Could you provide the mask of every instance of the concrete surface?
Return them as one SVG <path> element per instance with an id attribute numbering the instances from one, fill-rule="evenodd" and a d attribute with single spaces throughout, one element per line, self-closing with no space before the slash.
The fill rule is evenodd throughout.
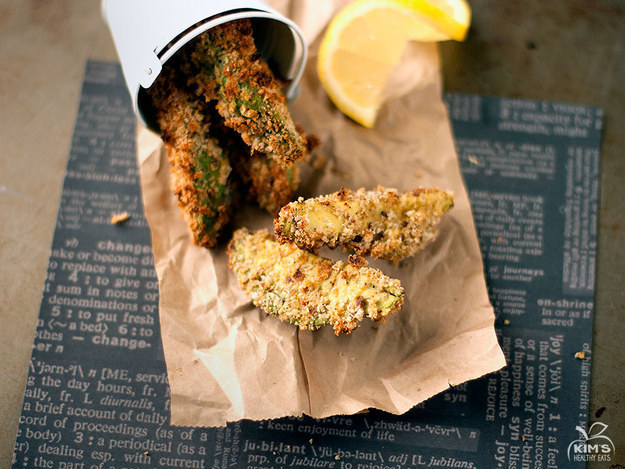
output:
<path id="1" fill-rule="evenodd" d="M 616 446 L 616 458 L 610 463 L 589 464 L 589 469 L 625 467 L 625 334 L 623 330 L 625 303 L 623 284 L 625 277 L 625 183 L 624 133 L 625 111 L 625 0 L 522 0 L 516 1 L 470 0 L 474 16 L 472 30 L 465 44 L 446 43 L 441 46 L 446 90 L 492 95 L 577 103 L 603 107 L 606 113 L 601 173 L 602 181 L 591 403 L 591 417 L 601 414 L 601 421 L 609 425 L 609 434 Z M 0 0 L 0 140 L 3 150 L 0 160 L 0 396 L 0 466 L 9 468 L 35 328 L 78 101 L 84 66 L 86 59 L 117 61 L 109 34 L 99 16 L 99 2 L 80 0 Z"/>

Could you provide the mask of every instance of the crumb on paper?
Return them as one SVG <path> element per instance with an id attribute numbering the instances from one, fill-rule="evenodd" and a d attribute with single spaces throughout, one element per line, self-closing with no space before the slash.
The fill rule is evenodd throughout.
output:
<path id="1" fill-rule="evenodd" d="M 474 165 L 479 166 L 480 166 L 480 164 L 479 160 L 474 156 L 472 155 L 468 157 L 468 161 Z"/>
<path id="2" fill-rule="evenodd" d="M 128 220 L 129 218 L 130 220 L 130 215 L 129 213 L 124 211 L 124 212 L 113 214 L 111 217 L 111 223 L 117 225 L 122 224 Z"/>
<path id="3" fill-rule="evenodd" d="M 311 439 L 313 438 L 309 439 L 309 443 L 312 444 L 313 444 L 313 439 Z"/>
<path id="4" fill-rule="evenodd" d="M 574 357 L 581 360 L 585 359 L 585 353 L 584 351 L 580 351 L 575 353 Z"/>
<path id="5" fill-rule="evenodd" d="M 417 178 L 421 178 L 423 177 L 423 173 L 419 171 L 417 171 L 414 173 L 414 177 Z"/>
<path id="6" fill-rule="evenodd" d="M 503 236 L 502 238 L 501 236 L 497 238 L 497 242 L 500 243 L 504 242 L 503 241 Z"/>
<path id="7" fill-rule="evenodd" d="M 508 325 L 510 324 L 510 320 L 506 319 L 504 321 L 504 325 Z"/>

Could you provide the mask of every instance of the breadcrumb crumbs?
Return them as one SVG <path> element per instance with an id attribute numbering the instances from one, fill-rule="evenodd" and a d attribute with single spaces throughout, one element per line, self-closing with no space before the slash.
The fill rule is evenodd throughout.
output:
<path id="1" fill-rule="evenodd" d="M 398 262 L 407 257 L 413 256 L 429 242 L 434 240 L 441 217 L 453 207 L 453 194 L 436 189 L 420 188 L 401 193 L 396 190 L 378 186 L 375 190 L 367 191 L 363 188 L 353 191 L 343 188 L 334 193 L 305 200 L 301 198 L 283 207 L 274 221 L 274 229 L 280 243 L 291 242 L 304 249 L 317 253 L 321 247 L 326 246 L 332 249 L 339 247 L 361 256 L 370 256 Z"/>
<path id="2" fill-rule="evenodd" d="M 113 214 L 111 217 L 111 223 L 117 225 L 122 224 L 128 220 L 129 218 L 130 220 L 130 215 L 129 213 L 124 211 L 124 212 Z"/>
<path id="3" fill-rule="evenodd" d="M 384 322 L 387 316 L 400 309 L 404 300 L 404 292 L 399 281 L 385 276 L 381 271 L 367 267 L 356 267 L 349 263 L 320 257 L 299 248 L 292 244 L 278 244 L 266 229 L 252 233 L 244 228 L 236 231 L 228 248 L 229 266 L 233 270 L 242 289 L 248 294 L 255 305 L 283 321 L 298 325 L 302 329 L 315 329 L 328 324 L 333 325 L 335 334 L 350 333 L 365 316 L 376 322 Z"/>

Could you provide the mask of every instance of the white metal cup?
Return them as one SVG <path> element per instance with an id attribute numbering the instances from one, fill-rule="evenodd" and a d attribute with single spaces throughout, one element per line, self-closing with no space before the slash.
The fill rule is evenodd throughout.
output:
<path id="1" fill-rule="evenodd" d="M 102 14 L 110 29 L 120 61 L 135 113 L 145 126 L 154 128 L 154 120 L 150 112 L 149 101 L 145 90 L 153 84 L 166 61 L 187 43 L 210 28 L 236 19 L 249 18 L 253 24 L 255 41 L 259 51 L 269 62 L 280 77 L 290 81 L 285 93 L 289 99 L 297 95 L 298 85 L 305 65 L 307 52 L 305 39 L 297 25 L 259 0 L 101 0 Z"/>

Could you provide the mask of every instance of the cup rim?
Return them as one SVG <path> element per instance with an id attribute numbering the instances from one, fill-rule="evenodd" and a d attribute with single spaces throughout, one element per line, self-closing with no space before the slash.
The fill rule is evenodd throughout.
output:
<path id="1" fill-rule="evenodd" d="M 154 123 L 149 119 L 150 113 L 146 106 L 145 91 L 151 87 L 161 72 L 166 62 L 188 43 L 201 34 L 219 25 L 240 19 L 257 19 L 275 21 L 287 26 L 292 38 L 293 50 L 290 57 L 283 61 L 288 82 L 284 89 L 287 99 L 293 99 L 297 94 L 308 56 L 306 40 L 302 32 L 296 23 L 269 7 L 257 2 L 250 6 L 246 5 L 238 8 L 215 13 L 191 24 L 174 36 L 161 46 L 156 46 L 149 54 L 141 53 L 141 57 L 145 56 L 145 60 L 138 64 L 136 60 L 129 61 L 127 52 L 122 56 L 117 41 L 122 39 L 116 38 L 117 30 L 109 21 L 107 4 L 111 4 L 110 0 L 102 0 L 101 6 L 103 19 L 109 25 L 118 53 L 126 83 L 131 99 L 133 110 L 136 116 L 143 125 L 154 130 Z"/>

